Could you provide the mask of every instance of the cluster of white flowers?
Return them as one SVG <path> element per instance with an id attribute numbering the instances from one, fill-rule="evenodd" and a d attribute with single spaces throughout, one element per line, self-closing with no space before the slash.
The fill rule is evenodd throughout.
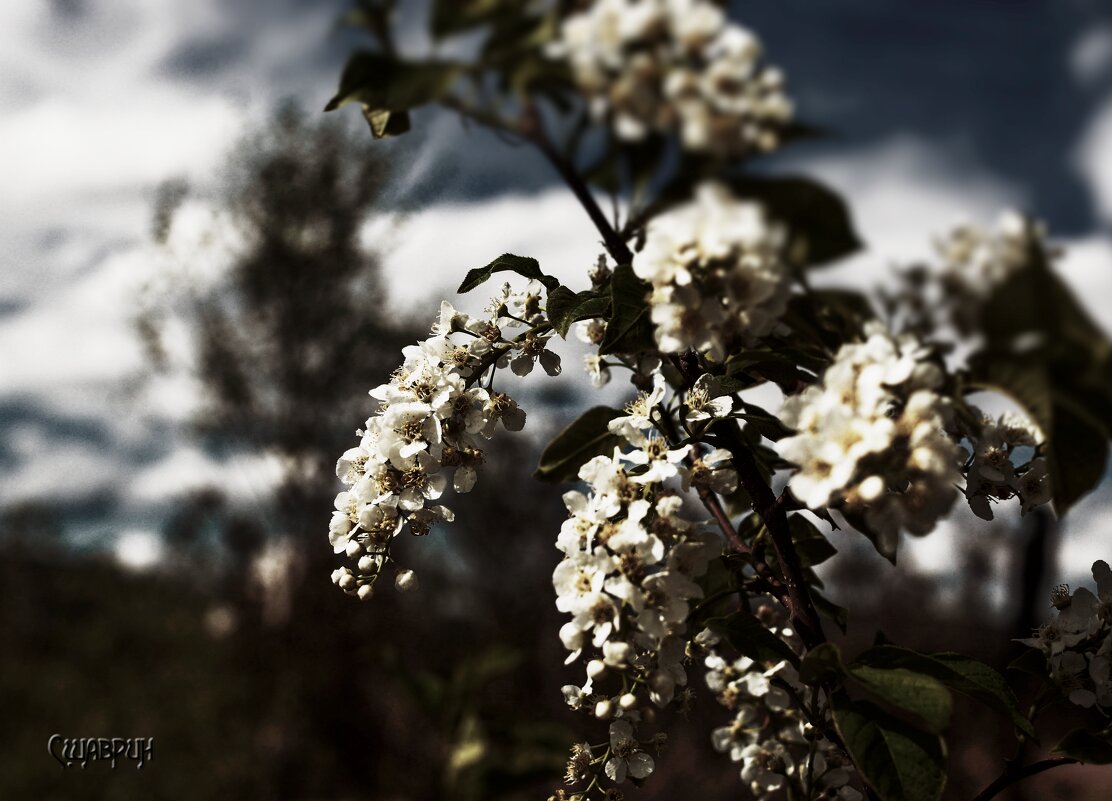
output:
<path id="1" fill-rule="evenodd" d="M 624 752 L 643 753 L 634 749 L 633 730 L 642 720 L 645 700 L 661 708 L 677 700 L 677 689 L 688 683 L 684 663 L 690 602 L 703 596 L 703 589 L 694 581 L 705 573 L 709 562 L 721 553 L 722 543 L 700 524 L 684 518 L 682 488 L 694 485 L 730 490 L 738 480 L 718 451 L 700 457 L 692 447 L 674 448 L 655 430 L 665 393 L 664 377 L 657 371 L 651 392 L 643 393 L 609 427 L 633 448 L 595 457 L 582 466 L 578 476 L 590 486 L 589 494 L 571 490 L 563 497 L 569 513 L 555 544 L 564 555 L 553 575 L 557 609 L 573 616 L 560 630 L 561 640 L 570 653 L 569 664 L 589 650 L 585 683 L 562 688 L 568 704 L 602 719 L 616 719 L 611 727 L 610 757 L 604 766 L 607 777 L 619 784 L 628 774 L 641 779 L 653 768 L 651 759 L 623 757 Z"/>
<path id="2" fill-rule="evenodd" d="M 741 777 L 756 798 L 795 797 L 845 801 L 860 801 L 862 795 L 849 784 L 854 772 L 847 756 L 833 743 L 819 733 L 803 712 L 800 702 L 822 715 L 829 725 L 829 712 L 819 710 L 815 690 L 802 684 L 795 669 L 786 660 L 763 665 L 743 656 L 733 661 L 726 660 L 717 650 L 721 638 L 708 628 L 694 639 L 705 652 L 706 683 L 718 702 L 735 714 L 729 725 L 712 730 L 712 744 L 717 751 L 728 754 L 732 761 L 741 763 Z M 781 609 L 770 600 L 757 605 L 756 615 L 774 633 L 799 653 L 800 643 L 786 623 Z"/>
<path id="3" fill-rule="evenodd" d="M 935 244 L 942 262 L 942 271 L 939 277 L 945 306 L 950 312 L 951 320 L 962 334 L 967 335 L 975 331 L 979 313 L 984 303 L 1013 274 L 1029 262 L 1032 247 L 1044 245 L 1045 227 L 1015 210 L 1006 210 L 999 215 L 994 229 L 987 229 L 971 225 L 957 226 Z"/>
<path id="4" fill-rule="evenodd" d="M 512 292 L 508 284 L 492 303 L 487 317 L 470 317 L 444 302 L 429 339 L 403 349 L 404 362 L 387 383 L 369 391 L 381 406 L 358 433 L 361 442 L 339 457 L 336 474 L 347 488 L 337 495 L 328 535 L 336 554 L 344 553 L 355 566 L 335 569 L 331 579 L 347 593 L 368 599 L 382 570 L 391 560 L 391 543 L 406 528 L 413 535 L 427 535 L 434 523 L 454 520 L 453 510 L 437 502 L 450 484 L 458 494 L 471 491 L 484 456 L 483 446 L 500 424 L 509 431 L 520 431 L 526 415 L 508 395 L 475 385 L 486 371 L 508 366 L 518 376 L 530 372 L 537 361 L 551 374 L 559 373 L 559 357 L 546 348 L 551 333 L 543 323 L 539 285 L 531 282 L 524 292 Z M 404 591 L 416 588 L 416 577 L 412 570 L 400 570 L 395 577 L 396 588 Z M 507 328 L 529 326 L 522 335 L 509 340 L 502 334 Z"/>
<path id="5" fill-rule="evenodd" d="M 791 492 L 812 510 L 836 505 L 848 514 L 861 515 L 877 536 L 882 552 L 893 550 L 900 529 L 919 536 L 928 533 L 953 504 L 959 472 L 959 449 L 948 432 L 952 413 L 948 401 L 936 392 L 943 380 L 942 370 L 913 336 L 894 338 L 880 323 L 868 326 L 865 342 L 843 345 L 819 382 L 786 400 L 781 411 L 782 422 L 799 433 L 774 444 L 780 456 L 800 467 L 790 478 Z"/>
<path id="6" fill-rule="evenodd" d="M 1091 568 L 1098 593 L 1083 587 L 1077 589 L 1071 594 L 1067 585 L 1059 585 L 1051 595 L 1051 602 L 1057 610 L 1056 618 L 1039 629 L 1036 637 L 1019 641 L 1040 650 L 1046 655 L 1051 677 L 1072 703 L 1087 708 L 1097 707 L 1107 715 L 1112 715 L 1112 571 L 1106 561 L 1096 561 Z"/>
<path id="7" fill-rule="evenodd" d="M 647 227 L 645 246 L 635 255 L 632 266 L 636 275 L 652 285 L 651 314 L 657 346 L 665 353 L 677 353 L 693 348 L 720 361 L 734 344 L 772 333 L 788 304 L 791 276 L 782 259 L 786 231 L 768 219 L 761 204 L 736 199 L 725 185 L 710 182 L 699 185 L 693 200 L 654 217 Z"/>
<path id="8" fill-rule="evenodd" d="M 971 438 L 972 444 L 966 468 L 966 495 L 971 508 L 981 519 L 993 520 L 991 502 L 1016 497 L 1020 500 L 1022 515 L 1049 501 L 1051 497 L 1051 487 L 1045 457 L 1036 455 L 1043 439 L 1041 432 L 1027 417 L 1014 413 L 1006 413 L 995 419 L 984 414 L 980 434 Z"/>
<path id="9" fill-rule="evenodd" d="M 793 105 L 784 92 L 781 71 L 762 65 L 760 43 L 751 31 L 730 22 L 722 8 L 709 0 L 595 0 L 586 9 L 565 18 L 549 55 L 567 60 L 596 117 L 609 116 L 616 136 L 624 141 L 641 141 L 651 132 L 678 132 L 685 147 L 692 151 L 731 154 L 776 149 L 782 131 L 793 115 Z"/>

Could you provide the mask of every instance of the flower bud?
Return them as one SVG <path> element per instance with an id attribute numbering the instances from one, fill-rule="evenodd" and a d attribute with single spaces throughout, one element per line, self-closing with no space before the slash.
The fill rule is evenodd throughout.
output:
<path id="1" fill-rule="evenodd" d="M 603 661 L 596 659 L 589 661 L 586 670 L 587 674 L 591 679 L 595 679 L 601 676 L 606 670 L 606 665 Z"/>
<path id="2" fill-rule="evenodd" d="M 366 574 L 375 572 L 378 565 L 377 560 L 373 557 L 369 555 L 364 555 L 358 561 L 357 565 L 360 572 Z"/>
<path id="3" fill-rule="evenodd" d="M 356 588 L 357 582 L 353 574 L 348 570 L 337 582 L 340 588 L 346 591 L 352 591 Z"/>
<path id="4" fill-rule="evenodd" d="M 405 569 L 398 572 L 395 579 L 395 585 L 396 589 L 402 592 L 408 592 L 418 589 L 418 583 L 417 577 L 414 571 L 409 569 Z"/>
<path id="5" fill-rule="evenodd" d="M 357 595 L 360 600 L 369 600 L 373 595 L 373 585 L 369 584 L 362 584 L 357 591 Z"/>
<path id="6" fill-rule="evenodd" d="M 637 706 L 638 700 L 636 696 L 632 693 L 624 693 L 619 700 L 619 707 L 623 710 L 628 711 L 635 708 Z"/>
<path id="7" fill-rule="evenodd" d="M 608 719 L 613 714 L 613 703 L 608 699 L 603 699 L 596 703 L 594 713 L 597 719 L 603 720 Z"/>
<path id="8" fill-rule="evenodd" d="M 363 552 L 363 546 L 357 541 L 353 539 L 348 542 L 345 551 L 346 555 L 350 558 L 354 557 Z"/>

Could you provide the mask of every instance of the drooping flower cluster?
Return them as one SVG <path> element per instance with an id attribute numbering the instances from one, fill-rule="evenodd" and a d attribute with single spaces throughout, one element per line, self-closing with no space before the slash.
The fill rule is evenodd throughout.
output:
<path id="1" fill-rule="evenodd" d="M 507 366 L 518 375 L 529 373 L 537 361 L 551 374 L 559 373 L 559 357 L 546 348 L 550 334 L 539 303 L 539 286 L 531 282 L 524 292 L 514 293 L 507 284 L 486 317 L 470 317 L 444 302 L 429 339 L 403 349 L 404 361 L 388 382 L 369 391 L 381 406 L 358 433 L 361 441 L 339 458 L 336 473 L 347 489 L 337 494 L 328 536 L 337 554 L 344 553 L 356 566 L 335 569 L 331 578 L 347 593 L 368 599 L 383 568 L 391 561 L 391 543 L 404 529 L 417 536 L 427 535 L 434 524 L 454 520 L 452 509 L 438 502 L 450 484 L 458 494 L 471 491 L 483 460 L 485 441 L 493 436 L 499 425 L 513 432 L 523 429 L 526 414 L 509 395 L 474 385 L 487 371 Z M 416 588 L 416 577 L 412 570 L 400 570 L 394 580 L 399 591 Z M 506 329 L 525 325 L 528 329 L 512 340 L 503 336 Z"/>
<path id="2" fill-rule="evenodd" d="M 1112 570 L 1104 560 L 1093 563 L 1092 572 L 1097 588 L 1096 594 L 1082 586 L 1071 594 L 1067 585 L 1059 585 L 1051 595 L 1051 601 L 1057 612 L 1056 618 L 1038 629 L 1037 636 L 1019 641 L 1040 650 L 1046 655 L 1051 677 L 1071 702 L 1085 708 L 1097 707 L 1106 715 L 1112 715 Z"/>
<path id="3" fill-rule="evenodd" d="M 879 324 L 870 324 L 865 342 L 844 345 L 818 382 L 786 400 L 781 411 L 782 422 L 799 433 L 775 443 L 780 456 L 800 467 L 788 482 L 793 494 L 812 510 L 836 505 L 846 513 L 861 516 L 878 537 L 882 552 L 893 550 L 900 529 L 920 536 L 929 532 L 954 501 L 959 462 L 959 450 L 949 434 L 950 405 L 937 391 L 944 378 L 940 367 L 928 358 L 932 355 L 913 336 L 895 338 Z"/>
<path id="4" fill-rule="evenodd" d="M 721 7 L 708 0 L 595 0 L 587 8 L 566 18 L 549 50 L 551 56 L 567 59 L 577 84 L 585 94 L 596 117 L 608 117 L 618 138 L 627 141 L 641 141 L 651 132 L 678 132 L 686 150 L 734 155 L 754 151 L 772 151 L 779 143 L 781 133 L 793 114 L 792 104 L 783 91 L 783 74 L 762 64 L 760 43 L 752 32 L 729 21 Z"/>
<path id="5" fill-rule="evenodd" d="M 553 573 L 557 609 L 572 616 L 559 632 L 572 662 L 587 651 L 586 681 L 582 686 L 568 685 L 563 690 L 568 703 L 601 719 L 617 718 L 611 728 L 610 758 L 605 763 L 605 774 L 619 784 L 627 774 L 641 779 L 652 767 L 651 760 L 621 756 L 624 752 L 637 753 L 632 738 L 646 700 L 662 708 L 673 702 L 688 680 L 684 664 L 690 603 L 704 594 L 695 580 L 706 572 L 709 561 L 721 553 L 721 542 L 682 514 L 683 498 L 676 485 L 707 482 L 723 488 L 737 485 L 728 468 L 715 469 L 713 454 L 699 460 L 689 447 L 674 448 L 654 430 L 665 391 L 663 375 L 655 373 L 653 390 L 641 394 L 609 427 L 633 448 L 595 457 L 580 468 L 579 477 L 589 485 L 589 493 L 570 491 L 563 496 L 569 513 L 556 542 L 564 557 Z"/>
<path id="6" fill-rule="evenodd" d="M 786 661 L 762 664 L 744 656 L 730 662 L 719 653 L 720 636 L 707 628 L 695 638 L 695 643 L 705 651 L 706 683 L 718 702 L 735 715 L 730 724 L 714 729 L 711 736 L 715 750 L 728 754 L 732 762 L 741 763 L 740 776 L 756 799 L 801 797 L 845 801 L 860 801 L 862 795 L 849 785 L 853 772 L 847 755 L 817 730 L 800 705 L 804 704 L 815 714 L 821 714 L 825 725 L 830 725 L 829 714 L 817 700 L 815 690 L 802 684 L 794 667 Z M 769 600 L 759 604 L 755 612 L 764 624 L 798 653 L 802 647 L 790 628 L 780 607 Z"/>
<path id="7" fill-rule="evenodd" d="M 633 271 L 652 285 L 651 314 L 657 346 L 665 353 L 677 353 L 693 348 L 721 361 L 732 346 L 771 333 L 787 306 L 791 277 L 781 258 L 785 236 L 783 228 L 768 219 L 762 205 L 736 199 L 725 185 L 709 182 L 699 186 L 692 201 L 654 217 L 647 227 L 645 246 L 634 256 Z"/>
<path id="8" fill-rule="evenodd" d="M 971 454 L 967 460 L 965 493 L 971 508 L 982 519 L 993 520 L 992 502 L 1018 497 L 1023 515 L 1050 501 L 1051 486 L 1045 457 L 1037 455 L 1043 435 L 1027 417 L 1014 413 L 1006 413 L 995 419 L 984 414 L 980 433 L 972 438 Z"/>

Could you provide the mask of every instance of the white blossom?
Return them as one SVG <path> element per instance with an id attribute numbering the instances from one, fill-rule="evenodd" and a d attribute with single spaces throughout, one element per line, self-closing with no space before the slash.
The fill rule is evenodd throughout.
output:
<path id="1" fill-rule="evenodd" d="M 633 257 L 633 272 L 652 285 L 651 314 L 656 342 L 661 351 L 674 354 L 693 348 L 721 361 L 733 343 L 771 334 L 787 306 L 791 277 L 782 260 L 784 229 L 768 220 L 761 205 L 736 199 L 725 185 L 709 182 L 698 186 L 693 200 L 655 216 L 647 226 L 645 246 Z M 721 416 L 722 407 L 714 403 L 708 416 Z M 696 390 L 696 396 L 711 389 L 709 379 Z"/>

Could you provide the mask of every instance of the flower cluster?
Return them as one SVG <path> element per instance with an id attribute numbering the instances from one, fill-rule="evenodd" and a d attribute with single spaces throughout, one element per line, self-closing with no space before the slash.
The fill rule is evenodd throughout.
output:
<path id="1" fill-rule="evenodd" d="M 1086 588 L 1078 588 L 1071 594 L 1067 585 L 1059 585 L 1051 595 L 1051 601 L 1057 612 L 1056 618 L 1039 629 L 1036 636 L 1019 641 L 1040 650 L 1046 655 L 1051 677 L 1072 703 L 1087 708 L 1097 707 L 1107 715 L 1112 714 L 1112 571 L 1106 561 L 1096 561 L 1091 568 L 1097 590 L 1096 594 Z"/>
<path id="2" fill-rule="evenodd" d="M 786 233 L 782 227 L 769 221 L 761 204 L 737 200 L 726 186 L 716 183 L 700 184 L 692 201 L 654 217 L 647 227 L 645 246 L 635 255 L 632 267 L 637 276 L 652 284 L 651 315 L 657 344 L 662 352 L 677 353 L 693 348 L 721 361 L 733 345 L 771 333 L 786 308 L 790 290 L 790 275 L 781 258 Z"/>
<path id="3" fill-rule="evenodd" d="M 984 414 L 979 434 L 971 436 L 971 452 L 967 460 L 965 493 L 971 508 L 982 519 L 993 520 L 991 502 L 1016 497 L 1020 500 L 1022 515 L 1051 500 L 1051 488 L 1045 457 L 1037 455 L 1043 438 L 1037 427 L 1025 416 L 1013 413 L 1006 413 L 995 419 Z"/>
<path id="4" fill-rule="evenodd" d="M 817 731 L 800 704 L 806 705 L 812 715 L 822 714 L 825 726 L 830 724 L 828 711 L 822 710 L 817 691 L 801 684 L 794 668 L 786 660 L 764 665 L 744 656 L 732 661 L 726 659 L 717 650 L 721 638 L 707 628 L 694 639 L 705 652 L 706 684 L 718 702 L 735 715 L 729 724 L 713 730 L 711 737 L 715 750 L 729 755 L 732 762 L 741 763 L 741 777 L 756 798 L 794 797 L 852 801 L 860 801 L 862 795 L 849 785 L 853 772 L 847 756 L 833 743 Z M 765 625 L 799 653 L 801 645 L 785 621 L 782 609 L 769 600 L 759 604 L 755 612 Z"/>
<path id="5" fill-rule="evenodd" d="M 632 733 L 643 718 L 641 710 L 646 700 L 661 708 L 677 701 L 677 689 L 688 683 L 684 664 L 690 603 L 704 594 L 695 580 L 706 572 L 709 561 L 721 553 L 721 542 L 682 514 L 683 497 L 676 486 L 706 483 L 728 488 L 737 484 L 730 468 L 715 468 L 722 460 L 711 453 L 700 459 L 690 447 L 674 448 L 655 430 L 665 392 L 663 375 L 655 373 L 653 390 L 642 394 L 609 427 L 633 448 L 595 457 L 580 468 L 579 477 L 589 485 L 589 493 L 570 491 L 563 497 L 569 513 L 556 542 L 564 557 L 553 573 L 557 609 L 572 616 L 559 632 L 571 663 L 588 650 L 585 684 L 564 687 L 567 703 L 600 719 L 614 719 L 608 760 L 604 762 L 606 777 L 619 784 L 627 774 L 640 779 L 652 768 L 652 760 L 628 755 L 638 753 Z"/>
<path id="6" fill-rule="evenodd" d="M 959 462 L 958 448 L 948 433 L 951 406 L 937 391 L 943 380 L 942 369 L 929 358 L 932 353 L 911 336 L 895 338 L 879 324 L 869 324 L 864 342 L 843 345 L 819 382 L 786 400 L 780 414 L 784 423 L 799 433 L 775 443 L 780 456 L 799 466 L 788 483 L 793 494 L 812 510 L 836 505 L 849 515 L 860 516 L 877 537 L 882 552 L 892 552 L 900 529 L 920 536 L 929 532 L 954 501 Z"/>
<path id="7" fill-rule="evenodd" d="M 1018 270 L 1028 263 L 1033 246 L 1043 247 L 1045 231 L 1042 225 L 1013 210 L 1001 212 L 994 229 L 985 229 L 970 225 L 956 227 L 936 243 L 936 248 L 943 263 L 940 278 L 945 307 L 949 309 L 952 321 L 962 334 L 967 335 L 975 330 L 980 311 L 987 299 Z"/>
<path id="8" fill-rule="evenodd" d="M 336 554 L 344 553 L 355 565 L 334 570 L 332 580 L 347 593 L 368 599 L 383 568 L 391 561 L 391 543 L 404 529 L 417 536 L 428 534 L 433 524 L 454 520 L 453 510 L 437 502 L 450 484 L 458 494 L 471 491 L 484 457 L 483 447 L 500 425 L 511 432 L 523 429 L 526 414 L 510 396 L 474 384 L 488 371 L 507 366 L 517 375 L 527 374 L 538 361 L 551 375 L 560 372 L 559 357 L 546 348 L 550 335 L 539 301 L 539 286 L 531 282 L 524 292 L 514 293 L 507 284 L 486 317 L 470 317 L 444 302 L 429 339 L 403 349 L 404 361 L 388 382 L 369 391 L 381 406 L 358 433 L 361 442 L 341 455 L 335 471 L 346 488 L 337 495 L 328 535 Z M 395 586 L 402 591 L 416 588 L 416 577 L 411 569 L 397 572 Z M 505 329 L 524 326 L 527 330 L 511 340 L 502 335 Z"/>
<path id="9" fill-rule="evenodd" d="M 595 0 L 587 8 L 566 18 L 549 50 L 551 56 L 567 59 L 577 84 L 586 95 L 596 116 L 609 116 L 616 136 L 625 141 L 641 141 L 651 132 L 678 132 L 687 150 L 728 155 L 775 149 L 794 109 L 784 93 L 782 73 L 761 64 L 761 45 L 752 32 L 730 22 L 721 8 L 708 0 Z"/>

